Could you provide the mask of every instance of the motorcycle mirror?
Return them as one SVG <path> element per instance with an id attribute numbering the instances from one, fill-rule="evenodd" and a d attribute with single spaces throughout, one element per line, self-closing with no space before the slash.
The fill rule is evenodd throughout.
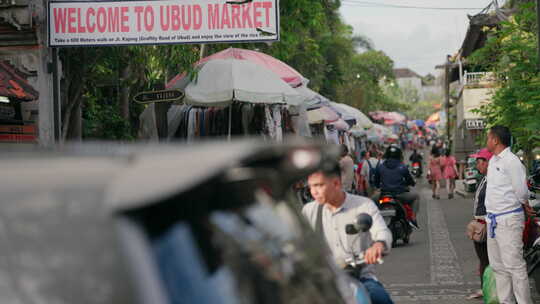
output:
<path id="1" fill-rule="evenodd" d="M 353 235 L 359 233 L 359 232 L 356 228 L 354 224 L 347 224 L 345 227 L 346 234 L 351 235 Z"/>
<path id="2" fill-rule="evenodd" d="M 356 223 L 357 229 L 363 232 L 367 232 L 372 227 L 373 221 L 372 217 L 368 214 L 366 213 L 362 213 L 357 216 Z"/>

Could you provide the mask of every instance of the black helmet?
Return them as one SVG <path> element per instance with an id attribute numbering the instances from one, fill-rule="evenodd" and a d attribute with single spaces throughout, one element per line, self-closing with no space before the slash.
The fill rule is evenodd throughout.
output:
<path id="1" fill-rule="evenodd" d="M 386 149 L 384 157 L 386 159 L 394 159 L 401 160 L 402 158 L 402 151 L 398 146 L 394 145 L 391 145 Z"/>

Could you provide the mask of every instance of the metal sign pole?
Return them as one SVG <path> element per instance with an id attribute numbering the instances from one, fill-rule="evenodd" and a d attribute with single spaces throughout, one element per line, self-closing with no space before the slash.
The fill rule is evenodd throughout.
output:
<path id="1" fill-rule="evenodd" d="M 53 100 L 53 108 L 54 114 L 53 112 L 54 121 L 53 125 L 55 142 L 58 143 L 63 143 L 62 132 L 61 110 L 60 89 L 59 75 L 58 64 L 58 48 L 52 48 L 52 62 Z"/>
<path id="2" fill-rule="evenodd" d="M 232 107 L 233 103 L 231 103 L 231 105 L 229 107 L 229 118 L 228 131 L 228 135 L 227 140 L 230 141 L 231 141 L 232 122 Z"/>

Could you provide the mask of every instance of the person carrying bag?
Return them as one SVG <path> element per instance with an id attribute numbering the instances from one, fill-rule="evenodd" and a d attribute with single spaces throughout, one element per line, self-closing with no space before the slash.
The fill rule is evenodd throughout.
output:
<path id="1" fill-rule="evenodd" d="M 480 173 L 484 175 L 484 177 L 477 188 L 474 199 L 473 220 L 467 225 L 466 234 L 472 240 L 479 262 L 479 269 L 481 284 L 484 285 L 484 273 L 489 264 L 487 245 L 487 224 L 485 220 L 486 215 L 485 198 L 486 197 L 487 181 L 486 177 L 489 159 L 494 155 L 485 148 L 480 150 L 477 154 L 473 155 L 476 159 L 476 166 Z M 482 290 L 479 290 L 468 297 L 470 299 L 479 298 L 483 295 Z"/>

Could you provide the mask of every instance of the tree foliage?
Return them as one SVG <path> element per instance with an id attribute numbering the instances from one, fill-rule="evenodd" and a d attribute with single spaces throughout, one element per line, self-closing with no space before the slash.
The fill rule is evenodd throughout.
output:
<path id="1" fill-rule="evenodd" d="M 540 77 L 538 73 L 538 62 L 535 7 L 533 3 L 529 3 L 520 6 L 518 12 L 507 21 L 502 23 L 501 27 L 490 31 L 488 40 L 484 48 L 477 50 L 470 59 L 473 63 L 486 65 L 496 76 L 498 88 L 493 95 L 490 103 L 479 108 L 478 112 L 484 117 L 489 125 L 501 124 L 509 127 L 517 140 L 516 144 L 518 148 L 523 149 L 526 153 L 530 153 L 534 147 L 540 146 L 540 121 L 537 114 L 540 107 Z"/>

